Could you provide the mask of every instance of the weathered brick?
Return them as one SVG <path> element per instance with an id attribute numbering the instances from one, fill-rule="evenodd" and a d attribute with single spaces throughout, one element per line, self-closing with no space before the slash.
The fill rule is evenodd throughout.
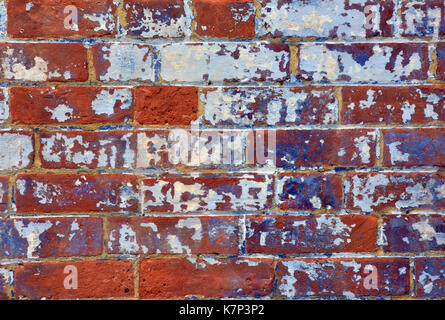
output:
<path id="1" fill-rule="evenodd" d="M 145 38 L 182 38 L 191 33 L 191 15 L 187 15 L 185 10 L 183 1 L 177 0 L 124 0 L 124 7 L 126 11 L 127 31 L 127 35 Z"/>
<path id="2" fill-rule="evenodd" d="M 6 122 L 9 118 L 9 105 L 8 100 L 9 102 L 9 97 L 8 88 L 4 87 L 0 87 L 0 123 L 2 123 Z"/>
<path id="3" fill-rule="evenodd" d="M 369 83 L 379 82 L 384 83 L 396 83 L 402 81 L 408 81 L 410 82 L 427 80 L 428 66 L 428 49 L 427 44 L 415 43 L 391 43 L 385 44 L 356 43 L 352 44 L 303 44 L 299 46 L 299 71 L 297 76 L 298 80 L 318 82 L 336 82 Z"/>
<path id="4" fill-rule="evenodd" d="M 289 76 L 289 65 L 290 58 L 289 47 L 284 44 L 268 44 L 264 43 L 242 44 L 231 43 L 179 43 L 167 44 L 159 48 L 161 63 L 160 76 L 163 80 L 171 82 L 196 82 L 200 83 L 215 82 L 242 82 L 262 81 L 273 82 L 286 80 Z"/>
<path id="5" fill-rule="evenodd" d="M 131 262 L 127 261 L 119 261 L 103 260 L 101 261 L 82 261 L 35 263 L 26 263 L 15 268 L 14 294 L 17 299 L 27 298 L 28 299 L 54 299 L 119 298 L 130 297 L 134 296 L 133 269 Z M 64 269 L 69 266 L 76 268 L 77 272 L 77 289 L 65 289 L 64 283 L 71 279 L 69 278 L 74 276 L 72 271 L 68 268 Z"/>
<path id="6" fill-rule="evenodd" d="M 28 2 L 21 0 L 12 0 L 8 2 L 8 33 L 11 37 L 16 38 L 55 37 L 88 37 L 111 36 L 116 34 L 116 6 L 112 0 L 69 0 L 60 0 L 56 1 L 52 0 L 41 0 L 34 2 Z M 69 6 L 74 6 L 78 11 L 73 11 Z"/>
<path id="7" fill-rule="evenodd" d="M 238 229 L 238 217 L 202 217 L 185 216 L 187 217 L 134 217 L 130 218 L 114 217 L 108 219 L 108 252 L 114 254 L 212 254 L 216 253 L 221 254 L 235 254 L 239 252 L 238 241 L 240 235 Z"/>
<path id="8" fill-rule="evenodd" d="M 33 164 L 34 158 L 34 137 L 32 133 L 23 131 L 0 131 L 0 170 L 6 170 L 30 168 Z"/>
<path id="9" fill-rule="evenodd" d="M 445 25 L 444 2 L 440 0 L 417 1 L 401 0 L 401 14 L 402 20 L 401 27 L 402 35 L 409 37 L 436 37 L 445 35 Z"/>
<path id="10" fill-rule="evenodd" d="M 9 299 L 8 291 L 8 287 L 7 286 L 12 283 L 13 276 L 12 271 L 9 270 L 7 266 L 4 266 L 0 265 L 0 300 L 5 300 Z"/>
<path id="11" fill-rule="evenodd" d="M 11 90 L 11 100 L 10 104 L 12 121 L 21 124 L 80 124 L 103 123 L 119 123 L 130 117 L 132 113 L 133 97 L 133 93 L 132 89 L 115 87 L 13 87 Z"/>
<path id="12" fill-rule="evenodd" d="M 392 87 L 370 86 L 348 86 L 342 88 L 342 96 L 344 107 L 342 109 L 341 120 L 345 123 L 350 124 L 373 123 L 410 123 L 421 124 L 436 121 L 445 121 L 445 86 L 439 85 L 431 86 L 402 86 Z"/>
<path id="13" fill-rule="evenodd" d="M 406 258 L 388 258 L 333 258 L 329 259 L 319 258 L 284 259 L 279 261 L 278 266 L 278 280 L 277 289 L 280 296 L 287 298 L 291 298 L 309 296 L 342 296 L 346 298 L 353 298 L 356 296 L 389 296 L 406 295 L 409 291 L 409 260 Z M 370 280 L 375 275 L 375 282 Z"/>
<path id="14" fill-rule="evenodd" d="M 445 257 L 425 257 L 423 258 L 415 258 L 415 290 L 416 296 L 426 298 L 445 297 Z"/>
<path id="15" fill-rule="evenodd" d="M 72 212 L 117 211 L 121 211 L 125 212 L 137 210 L 138 204 L 137 180 L 135 176 L 120 174 L 102 174 L 98 175 L 90 174 L 81 175 L 61 174 L 22 174 L 17 177 L 15 195 L 16 206 L 18 212 Z"/>
<path id="16" fill-rule="evenodd" d="M 247 174 L 242 175 L 214 174 L 209 174 L 198 176 L 167 176 L 156 178 L 148 178 L 143 181 L 144 210 L 148 212 L 180 212 L 236 210 L 255 211 L 267 209 L 272 205 L 272 189 L 273 181 L 271 176 Z"/>
<path id="17" fill-rule="evenodd" d="M 342 129 L 320 130 L 292 130 L 277 130 L 276 135 L 276 152 L 277 166 L 283 168 L 307 167 L 328 166 L 373 166 L 375 162 L 376 150 L 376 132 L 372 130 L 362 129 Z"/>
<path id="18" fill-rule="evenodd" d="M 135 119 L 139 124 L 154 125 L 190 125 L 191 121 L 197 120 L 198 106 L 198 89 L 194 87 L 162 86 L 155 86 L 151 87 L 138 87 L 136 90 L 136 108 Z"/>
<path id="19" fill-rule="evenodd" d="M 368 212 L 389 209 L 407 209 L 426 208 L 437 209 L 445 207 L 445 177 L 436 173 L 347 173 L 344 183 L 345 187 L 345 201 L 347 209 L 358 210 Z"/>
<path id="20" fill-rule="evenodd" d="M 51 131 L 51 132 L 40 132 L 40 157 L 42 167 L 54 169 L 67 168 L 134 168 L 136 152 L 136 135 L 130 131 L 104 131 L 100 132 L 94 131 Z"/>
<path id="21" fill-rule="evenodd" d="M 260 297 L 271 293 L 273 285 L 273 260 L 269 259 L 241 258 L 203 258 L 189 258 L 170 258 L 143 260 L 140 266 L 140 282 L 139 293 L 141 298 L 150 299 L 183 298 L 194 296 L 206 298 L 239 297 L 247 296 L 254 297 Z"/>
<path id="22" fill-rule="evenodd" d="M 0 212 L 4 212 L 8 210 L 9 189 L 9 177 L 7 176 L 0 176 Z"/>
<path id="23" fill-rule="evenodd" d="M 162 168 L 171 167 L 172 165 L 169 160 L 169 154 L 171 146 L 171 142 L 169 138 L 169 132 L 164 130 L 151 130 L 149 131 L 143 131 L 137 133 L 137 147 L 136 168 Z"/>
<path id="24" fill-rule="evenodd" d="M 445 43 L 438 43 L 436 49 L 437 64 L 436 77 L 439 80 L 445 80 Z"/>
<path id="25" fill-rule="evenodd" d="M 246 252 L 251 253 L 289 254 L 306 253 L 343 252 L 373 252 L 377 251 L 377 217 L 368 215 L 342 215 L 338 216 L 328 215 L 323 215 L 314 217 L 292 216 L 269 216 L 247 216 L 246 223 Z"/>
<path id="26" fill-rule="evenodd" d="M 0 80 L 35 81 L 56 81 L 60 82 L 77 81 L 81 82 L 88 80 L 87 53 L 86 47 L 79 43 L 6 43 L 4 42 L 0 44 L 0 61 L 1 65 L 0 72 Z"/>
<path id="27" fill-rule="evenodd" d="M 334 93 L 334 87 L 303 87 L 291 88 L 269 87 L 219 87 L 204 89 L 200 97 L 204 107 L 205 124 L 210 125 L 233 125 L 240 126 L 279 125 L 296 124 L 300 125 L 319 124 L 332 124 L 337 122 L 338 114 L 338 101 Z"/>
<path id="28" fill-rule="evenodd" d="M 445 128 L 423 128 L 419 129 L 394 129 L 382 130 L 384 142 L 383 161 L 383 166 L 423 166 L 428 165 L 445 166 Z"/>
<path id="29" fill-rule="evenodd" d="M 389 215 L 383 217 L 383 228 L 385 241 L 384 250 L 390 252 L 413 252 L 436 251 L 445 251 L 445 233 L 443 232 L 445 228 L 445 216 L 437 214 L 412 214 L 410 215 Z"/>
<path id="30" fill-rule="evenodd" d="M 55 218 L 26 218 L 0 219 L 0 237 L 1 241 L 0 250 L 0 257 L 9 259 L 16 258 L 33 258 L 81 256 L 96 256 L 102 254 L 102 221 L 100 218 L 84 217 L 59 217 Z"/>
<path id="31" fill-rule="evenodd" d="M 294 1 L 286 0 L 282 1 L 268 0 L 260 0 L 260 9 L 261 21 L 258 25 L 257 31 L 260 36 L 265 35 L 269 35 L 280 38 L 293 37 L 314 37 L 324 39 L 338 38 L 351 40 L 368 38 L 376 36 L 381 37 L 389 37 L 393 34 L 392 29 L 393 21 L 394 6 L 392 1 L 377 1 L 373 0 L 363 1 L 349 1 L 323 0 L 315 2 L 307 1 Z"/>
<path id="32" fill-rule="evenodd" d="M 93 63 L 95 70 L 97 80 L 102 81 L 145 81 L 152 82 L 156 80 L 154 51 L 153 46 L 128 43 L 113 43 L 111 44 L 96 44 L 92 46 Z"/>
<path id="33" fill-rule="evenodd" d="M 197 0 L 193 2 L 196 13 L 195 21 L 196 23 L 196 32 L 199 36 L 221 38 L 228 39 L 239 38 L 253 38 L 255 35 L 255 9 L 253 0 Z"/>
<path id="34" fill-rule="evenodd" d="M 276 202 L 278 207 L 282 210 L 310 210 L 329 209 L 340 210 L 342 201 L 342 189 L 341 176 L 334 174 L 280 174 L 277 179 L 276 184 Z"/>

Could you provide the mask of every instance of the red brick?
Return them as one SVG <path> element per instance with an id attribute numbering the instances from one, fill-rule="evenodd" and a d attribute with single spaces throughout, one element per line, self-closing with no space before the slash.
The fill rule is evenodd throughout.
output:
<path id="1" fill-rule="evenodd" d="M 41 0 L 34 2 L 28 2 L 21 0 L 12 0 L 8 2 L 8 33 L 11 37 L 16 38 L 55 37 L 90 37 L 111 36 L 116 34 L 116 6 L 112 0 L 50 0 Z M 76 7 L 78 11 L 78 21 L 67 20 L 70 12 L 65 13 L 63 9 L 70 5 Z"/>
<path id="2" fill-rule="evenodd" d="M 88 80 L 87 53 L 86 47 L 79 43 L 6 43 L 0 43 L 0 59 L 2 62 L 2 67 L 0 73 L 0 80 L 35 81 L 56 81 L 61 82 L 78 81 L 80 82 Z"/>
<path id="3" fill-rule="evenodd" d="M 415 258 L 415 292 L 416 296 L 424 298 L 443 298 L 445 295 L 445 257 L 424 257 L 420 258 Z"/>
<path id="4" fill-rule="evenodd" d="M 198 260 L 194 258 L 164 258 L 162 259 L 142 260 L 140 267 L 140 282 L 139 293 L 141 298 L 147 299 L 183 298 L 193 296 L 206 298 L 241 297 L 245 296 L 260 297 L 271 293 L 273 285 L 273 260 L 269 259 L 241 258 L 202 258 Z"/>
<path id="5" fill-rule="evenodd" d="M 112 87 L 13 87 L 11 90 L 11 98 L 10 105 L 12 121 L 21 124 L 81 124 L 104 123 L 118 123 L 123 122 L 132 115 L 133 103 L 133 89 Z"/>
<path id="6" fill-rule="evenodd" d="M 377 217 L 368 215 L 342 215 L 338 216 L 328 215 L 324 215 L 313 217 L 268 215 L 269 216 L 247 216 L 246 225 L 246 252 L 253 253 L 287 254 L 308 253 L 343 252 L 373 252 L 377 251 Z"/>
<path id="7" fill-rule="evenodd" d="M 349 298 L 356 296 L 395 296 L 408 294 L 409 290 L 409 260 L 406 258 L 388 258 L 333 258 L 329 259 L 321 258 L 312 258 L 284 259 L 279 261 L 278 266 L 278 281 L 277 288 L 279 296 L 290 298 L 310 296 L 341 296 Z M 376 280 L 377 289 L 371 287 L 368 281 L 374 272 L 377 275 Z"/>
<path id="8" fill-rule="evenodd" d="M 444 233 L 445 225 L 445 216 L 437 214 L 413 214 L 407 215 L 388 215 L 383 217 L 383 228 L 385 244 L 383 249 L 387 252 L 414 252 L 437 251 L 445 251 Z"/>
<path id="9" fill-rule="evenodd" d="M 14 292 L 17 299 L 25 298 L 34 300 L 37 299 L 66 299 L 105 298 L 121 298 L 134 296 L 133 269 L 131 262 L 127 261 L 119 261 L 103 260 L 101 261 L 56 262 L 40 263 L 26 263 L 16 268 L 15 273 Z M 65 289 L 64 284 L 65 279 L 73 274 L 67 269 L 67 273 L 64 272 L 66 266 L 74 266 L 77 270 L 78 285 L 77 289 Z"/>
<path id="10" fill-rule="evenodd" d="M 191 176 L 178 176 L 172 175 L 155 178 L 148 178 L 143 181 L 143 192 L 144 200 L 143 207 L 146 212 L 183 212 L 206 211 L 216 211 L 237 210 L 252 211 L 264 210 L 271 207 L 272 203 L 272 177 L 264 175 L 253 175 L 249 174 L 241 175 L 215 174 L 207 174 L 195 177 Z"/>
<path id="11" fill-rule="evenodd" d="M 190 23 L 191 17 L 187 17 L 185 11 L 183 1 L 179 0 L 124 0 L 124 8 L 126 11 L 127 31 L 127 35 L 145 38 L 182 38 L 191 32 L 191 27 Z"/>
<path id="12" fill-rule="evenodd" d="M 437 65 L 436 76 L 438 80 L 445 80 L 445 43 L 438 43 L 436 47 Z"/>
<path id="13" fill-rule="evenodd" d="M 368 212 L 374 211 L 398 209 L 411 209 L 424 208 L 439 209 L 445 207 L 445 197 L 444 193 L 445 177 L 439 173 L 347 173 L 344 183 L 345 187 L 345 200 L 346 208 Z"/>
<path id="14" fill-rule="evenodd" d="M 421 124 L 436 121 L 445 121 L 445 86 L 439 85 L 433 85 L 431 86 L 409 86 L 391 87 L 369 86 L 347 86 L 342 88 L 342 96 L 344 108 L 342 108 L 341 119 L 344 123 L 350 124 L 371 123 L 396 123 L 400 124 L 405 123 Z"/>
<path id="15" fill-rule="evenodd" d="M 341 176 L 334 174 L 293 174 L 280 174 L 277 179 L 276 198 L 277 206 L 282 210 L 317 210 L 321 209 L 338 210 L 341 208 L 342 200 L 342 189 Z"/>
<path id="16" fill-rule="evenodd" d="M 11 259 L 14 258 L 33 258 L 81 256 L 96 256 L 102 254 L 102 219 L 89 217 L 57 217 L 55 218 L 22 218 L 6 219 L 0 220 L 0 237 L 2 245 L 0 247 L 0 257 Z"/>
<path id="17" fill-rule="evenodd" d="M 234 125 L 246 127 L 265 125 L 299 125 L 322 124 L 333 124 L 337 122 L 338 114 L 338 101 L 335 95 L 333 87 L 297 87 L 293 88 L 281 87 L 220 87 L 216 88 L 202 88 L 203 92 L 199 97 L 204 106 L 205 124 L 219 126 L 226 125 L 230 126 Z"/>
<path id="18" fill-rule="evenodd" d="M 4 212 L 8 210 L 9 188 L 9 177 L 7 176 L 0 176 L 0 212 Z"/>
<path id="19" fill-rule="evenodd" d="M 16 184 L 15 199 L 18 212 L 75 212 L 116 211 L 123 212 L 136 211 L 138 208 L 138 195 L 137 188 L 138 184 L 135 176 L 120 174 L 87 174 L 83 175 L 57 174 L 22 174 L 17 177 Z"/>
<path id="20" fill-rule="evenodd" d="M 401 8 L 400 9 L 402 19 L 401 24 L 402 35 L 408 37 L 428 37 L 441 36 L 445 35 L 445 21 L 444 2 L 441 0 L 413 1 L 405 0 L 400 1 Z"/>
<path id="21" fill-rule="evenodd" d="M 108 131 L 104 132 L 90 131 L 53 131 L 49 132 L 41 132 L 40 137 L 40 157 L 42 167 L 51 169 L 70 168 L 134 168 L 136 149 L 136 135 L 131 131 Z"/>
<path id="22" fill-rule="evenodd" d="M 196 11 L 195 24 L 196 22 L 196 33 L 200 36 L 229 39 L 238 38 L 253 38 L 255 35 L 255 8 L 252 0 L 198 0 L 194 2 L 194 7 Z"/>
<path id="23" fill-rule="evenodd" d="M 202 217 L 185 216 L 183 217 L 134 217 L 130 218 L 116 217 L 108 218 L 108 252 L 114 254 L 212 254 L 216 253 L 221 254 L 235 254 L 239 252 L 238 242 L 240 235 L 238 229 L 238 217 Z"/>
<path id="24" fill-rule="evenodd" d="M 139 124 L 154 125 L 190 125 L 191 121 L 197 120 L 198 106 L 198 89 L 194 87 L 162 86 L 155 86 L 151 87 L 138 87 L 136 90 L 136 108 L 135 119 Z"/>
<path id="25" fill-rule="evenodd" d="M 276 137 L 276 151 L 277 166 L 286 169 L 301 167 L 336 166 L 372 166 L 375 164 L 376 146 L 376 133 L 374 130 L 360 129 L 341 129 L 319 130 L 292 130 L 277 130 Z"/>
<path id="26" fill-rule="evenodd" d="M 7 268 L 9 267 L 5 266 L 0 265 L 0 300 L 6 300 L 10 299 L 8 294 L 8 290 L 9 290 L 8 286 L 12 281 L 12 277 L 13 279 L 12 272 Z"/>
<path id="27" fill-rule="evenodd" d="M 437 166 L 445 166 L 445 128 L 423 128 L 421 129 L 398 129 L 382 130 L 384 142 L 383 159 L 383 166 L 402 166 L 406 167 L 411 166 L 424 166 L 428 165 Z"/>

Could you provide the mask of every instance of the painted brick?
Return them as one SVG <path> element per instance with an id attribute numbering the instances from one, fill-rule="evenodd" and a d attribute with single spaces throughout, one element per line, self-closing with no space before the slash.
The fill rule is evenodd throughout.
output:
<path id="1" fill-rule="evenodd" d="M 40 133 L 40 152 L 41 166 L 44 168 L 56 169 L 65 168 L 134 168 L 136 152 L 136 136 L 133 132 L 125 131 L 104 131 L 100 132 L 94 131 L 50 131 Z"/>
<path id="2" fill-rule="evenodd" d="M 329 259 L 317 258 L 303 258 L 299 259 L 284 259 L 279 261 L 278 266 L 278 281 L 277 288 L 279 296 L 290 298 L 310 296 L 340 296 L 351 298 L 358 296 L 395 296 L 408 294 L 409 290 L 409 260 L 406 258 L 333 258 Z M 368 282 L 373 273 L 376 275 L 376 282 Z M 372 284 L 376 284 L 376 289 L 372 288 Z"/>
<path id="3" fill-rule="evenodd" d="M 342 110 L 341 119 L 344 123 L 350 124 L 373 123 L 395 123 L 402 124 L 406 123 L 421 124 L 436 121 L 445 121 L 445 86 L 439 85 L 431 86 L 404 86 L 390 87 L 364 86 L 342 87 L 342 96 L 344 107 Z"/>
<path id="4" fill-rule="evenodd" d="M 151 130 L 149 131 L 143 131 L 137 133 L 137 147 L 136 168 L 162 168 L 171 167 L 172 165 L 169 160 L 169 152 L 171 145 L 171 141 L 169 138 L 169 132 L 164 130 Z"/>
<path id="5" fill-rule="evenodd" d="M 436 37 L 445 35 L 445 27 L 444 2 L 440 0 L 417 1 L 401 0 L 401 13 L 402 21 L 401 28 L 403 36 L 412 37 Z"/>
<path id="6" fill-rule="evenodd" d="M 259 35 L 270 35 L 277 38 L 296 37 L 300 38 L 313 37 L 324 39 L 340 38 L 341 39 L 362 39 L 376 36 L 381 37 L 388 37 L 392 36 L 392 30 L 394 7 L 392 1 L 349 1 L 323 0 L 315 2 L 307 1 L 294 1 L 286 0 L 282 1 L 268 0 L 260 0 L 260 9 L 261 21 L 258 25 L 258 31 Z"/>
<path id="7" fill-rule="evenodd" d="M 98 1 L 81 0 L 67 1 L 40 0 L 33 2 L 28 2 L 21 0 L 12 0 L 8 2 L 8 33 L 11 37 L 16 38 L 55 37 L 88 37 L 111 36 L 116 34 L 116 6 L 112 0 Z M 78 21 L 75 20 L 75 14 L 71 20 L 69 17 L 73 10 L 65 12 L 64 8 L 70 5 L 75 6 L 77 10 Z"/>
<path id="8" fill-rule="evenodd" d="M 372 130 L 362 129 L 343 129 L 321 130 L 295 130 L 277 130 L 276 135 L 276 150 L 277 166 L 281 168 L 309 167 L 326 166 L 373 166 L 375 162 L 376 152 L 376 132 Z"/>
<path id="9" fill-rule="evenodd" d="M 240 38 L 253 38 L 255 35 L 255 9 L 253 0 L 216 0 L 211 1 L 207 0 L 197 0 L 193 2 L 196 13 L 195 21 L 196 23 L 196 32 L 199 36 L 221 38 L 227 39 Z"/>
<path id="10" fill-rule="evenodd" d="M 127 35 L 145 38 L 182 38 L 191 33 L 191 16 L 186 14 L 183 1 L 177 0 L 124 0 L 124 7 L 126 11 L 127 31 Z"/>
<path id="11" fill-rule="evenodd" d="M 114 87 L 67 87 L 15 87 L 11 88 L 11 116 L 13 122 L 21 124 L 81 124 L 104 123 L 117 123 L 122 122 L 131 117 L 133 101 L 133 89 Z"/>
<path id="12" fill-rule="evenodd" d="M 96 75 L 96 79 L 100 81 L 145 81 L 152 82 L 156 80 L 154 50 L 152 46 L 148 45 L 143 45 L 128 43 L 113 43 L 111 44 L 96 44 L 92 46 L 93 63 Z"/>
<path id="13" fill-rule="evenodd" d="M 38 82 L 45 81 L 57 81 L 61 82 L 76 81 L 82 82 L 88 80 L 87 54 L 87 50 L 82 44 L 76 43 L 6 43 L 0 43 L 0 61 L 1 65 L 0 76 L 0 80 L 34 81 Z"/>
<path id="14" fill-rule="evenodd" d="M 324 82 L 372 83 L 377 82 L 384 83 L 411 82 L 427 80 L 428 62 L 428 49 L 426 44 L 416 43 L 405 44 L 401 43 L 385 44 L 356 43 L 354 44 L 303 44 L 299 46 L 299 72 L 297 78 L 304 81 Z"/>
<path id="15" fill-rule="evenodd" d="M 0 87 L 0 123 L 4 123 L 4 122 L 8 121 L 9 117 L 9 102 L 8 104 L 9 99 L 9 95 L 8 88 L 4 87 Z"/>
<path id="16" fill-rule="evenodd" d="M 208 174 L 195 177 L 191 176 L 168 176 L 156 178 L 148 178 L 143 181 L 143 188 L 144 200 L 143 207 L 146 212 L 182 212 L 239 210 L 252 211 L 264 210 L 271 207 L 272 203 L 272 189 L 273 181 L 271 176 L 250 174 L 240 175 L 214 174 Z"/>
<path id="17" fill-rule="evenodd" d="M 9 177 L 7 176 L 0 176 L 0 212 L 4 212 L 8 210 L 9 189 Z"/>
<path id="18" fill-rule="evenodd" d="M 426 257 L 422 258 L 415 258 L 415 290 L 416 296 L 426 298 L 430 298 L 441 297 L 445 296 L 445 258 L 441 257 Z"/>
<path id="19" fill-rule="evenodd" d="M 242 82 L 262 81 L 273 82 L 286 80 L 289 76 L 290 55 L 288 46 L 284 44 L 273 44 L 259 43 L 247 44 L 225 43 L 173 43 L 159 47 L 161 63 L 160 75 L 163 80 L 171 82 L 196 82 L 200 83 L 217 82 Z"/>
<path id="20" fill-rule="evenodd" d="M 138 87 L 136 90 L 136 108 L 135 119 L 139 124 L 154 125 L 190 125 L 191 121 L 197 120 L 198 106 L 198 88 L 194 87 L 162 86 L 154 86 L 152 87 Z"/>
<path id="21" fill-rule="evenodd" d="M 108 252 L 114 254 L 212 254 L 216 253 L 223 254 L 235 254 L 239 253 L 238 240 L 240 236 L 238 229 L 238 217 L 202 217 L 185 216 L 187 217 L 142 217 L 130 218 L 114 217 L 108 219 Z"/>
<path id="22" fill-rule="evenodd" d="M 224 125 L 249 126 L 274 125 L 283 125 L 294 124 L 298 125 L 321 124 L 331 124 L 336 123 L 338 116 L 338 101 L 332 87 L 283 88 L 277 87 L 220 87 L 216 88 L 205 88 L 200 96 L 204 108 L 205 124 L 219 126 Z"/>
<path id="23" fill-rule="evenodd" d="M 276 202 L 278 207 L 282 210 L 310 210 L 329 209 L 340 210 L 342 201 L 342 189 L 341 176 L 334 174 L 326 174 L 322 175 L 316 174 L 280 174 L 277 179 L 276 186 Z"/>
<path id="24" fill-rule="evenodd" d="M 345 201 L 347 209 L 366 211 L 364 212 L 378 211 L 388 209 L 409 209 L 424 208 L 439 209 L 445 207 L 445 193 L 444 191 L 445 179 L 441 174 L 434 173 L 348 173 L 344 182 L 345 192 Z"/>
<path id="25" fill-rule="evenodd" d="M 83 256 L 96 256 L 102 254 L 102 221 L 100 218 L 72 217 L 59 217 L 55 218 L 29 218 L 0 219 L 0 237 L 1 241 L 0 252 L 0 257 L 9 259 L 16 258 L 33 258 L 56 257 Z"/>
<path id="26" fill-rule="evenodd" d="M 29 168 L 33 165 L 34 157 L 34 138 L 33 133 L 21 131 L 14 131 L 0 131 L 0 170 L 9 170 Z"/>
<path id="27" fill-rule="evenodd" d="M 141 298 L 150 299 L 183 298 L 193 296 L 206 298 L 231 297 L 260 297 L 271 293 L 273 285 L 273 260 L 269 259 L 241 258 L 201 258 L 197 261 L 193 258 L 186 259 L 182 258 L 165 258 L 161 259 L 143 260 L 140 266 L 140 282 L 139 293 Z M 183 271 L 178 274 L 178 270 Z"/>
<path id="28" fill-rule="evenodd" d="M 63 174 L 22 174 L 17 177 L 15 197 L 17 212 L 76 212 L 115 211 L 123 212 L 136 211 L 138 206 L 138 201 L 137 182 L 136 177 L 131 175 L 111 174 L 96 175 L 92 174 L 79 175 Z"/>
<path id="29" fill-rule="evenodd" d="M 127 261 L 119 261 L 103 260 L 101 261 L 84 261 L 62 262 L 34 263 L 26 263 L 20 266 L 15 269 L 15 278 L 14 287 L 15 297 L 19 299 L 23 298 L 32 299 L 59 299 L 112 298 L 122 298 L 134 296 L 133 269 L 131 262 Z M 67 266 L 72 266 L 77 269 L 78 289 L 65 289 L 64 284 L 66 277 L 72 276 L 72 272 L 68 268 L 66 274 L 64 271 Z"/>
<path id="30" fill-rule="evenodd" d="M 445 80 L 445 43 L 438 43 L 436 49 L 437 64 L 436 77 L 439 80 Z"/>
<path id="31" fill-rule="evenodd" d="M 445 166 L 445 128 L 424 128 L 420 129 L 400 129 L 382 130 L 384 142 L 383 161 L 384 166 L 422 166 L 430 165 Z"/>
<path id="32" fill-rule="evenodd" d="M 443 232 L 445 228 L 445 216 L 437 214 L 413 214 L 411 215 L 391 215 L 383 217 L 383 228 L 385 240 L 384 250 L 388 252 L 413 252 L 436 251 L 445 251 L 445 232 Z"/>
<path id="33" fill-rule="evenodd" d="M 313 217 L 291 216 L 273 216 L 247 216 L 246 223 L 246 252 L 253 253 L 287 254 L 308 253 L 341 252 L 373 252 L 377 251 L 377 219 L 375 216 L 355 215 L 342 215 L 338 216 L 328 215 L 324 215 Z"/>
<path id="34" fill-rule="evenodd" d="M 13 276 L 11 271 L 9 270 L 7 266 L 4 266 L 0 265 L 0 300 L 7 300 L 9 299 L 8 290 L 8 285 L 13 282 L 12 281 Z"/>

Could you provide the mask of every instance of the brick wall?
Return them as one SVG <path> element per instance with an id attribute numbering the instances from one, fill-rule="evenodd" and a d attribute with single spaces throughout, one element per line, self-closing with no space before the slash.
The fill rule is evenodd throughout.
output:
<path id="1" fill-rule="evenodd" d="M 254 297 L 259 298 L 445 298 L 445 42 L 444 1 L 417 1 L 333 0 L 303 1 L 275 0 L 38 0 L 2 0 L 0 6 L 0 299 L 121 298 L 137 299 Z M 171 136 L 180 133 L 178 142 Z"/>

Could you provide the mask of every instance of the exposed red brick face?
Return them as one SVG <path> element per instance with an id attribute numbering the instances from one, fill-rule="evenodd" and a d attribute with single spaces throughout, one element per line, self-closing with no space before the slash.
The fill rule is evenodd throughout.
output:
<path id="1" fill-rule="evenodd" d="M 0 299 L 261 299 L 266 315 L 271 315 L 267 300 L 296 299 L 330 300 L 445 299 L 445 5 L 443 0 L 319 0 L 315 1 L 261 0 L 0 0 L 0 265 Z M 160 310 L 167 319 L 179 314 L 174 307 Z M 181 309 L 179 315 L 196 316 L 196 312 Z"/>
<path id="2" fill-rule="evenodd" d="M 78 81 L 80 82 L 88 80 L 87 53 L 86 47 L 79 43 L 0 43 L 0 59 L 2 62 L 2 67 L 0 71 L 0 80 L 33 81 L 37 82 L 50 81 L 67 82 Z"/>
<path id="3" fill-rule="evenodd" d="M 199 36 L 221 38 L 252 38 L 255 34 L 255 8 L 252 0 L 212 0 L 197 0 L 194 4 L 196 12 L 196 32 Z"/>
<path id="4" fill-rule="evenodd" d="M 138 123 L 149 125 L 182 125 L 187 126 L 197 119 L 198 107 L 198 88 L 194 87 L 160 86 L 155 86 L 151 87 L 139 87 L 136 91 L 136 111 L 135 118 Z"/>
<path id="5" fill-rule="evenodd" d="M 11 88 L 11 101 L 10 105 L 12 121 L 19 124 L 35 125 L 44 124 L 82 124 L 105 123 L 119 123 L 131 118 L 133 107 L 133 89 L 114 87 L 70 87 L 15 87 Z"/>
<path id="6" fill-rule="evenodd" d="M 116 6 L 112 0 L 76 0 L 72 1 L 60 0 L 41 0 L 34 2 L 28 2 L 20 0 L 12 0 L 8 2 L 8 33 L 11 37 L 18 38 L 53 37 L 94 37 L 111 36 L 115 34 L 117 29 L 116 10 Z M 77 7 L 77 20 L 73 10 Z"/>
<path id="7" fill-rule="evenodd" d="M 34 263 L 26 263 L 16 268 L 16 279 L 15 288 L 16 298 L 39 299 L 68 299 L 107 298 L 111 297 L 122 298 L 134 296 L 133 265 L 128 261 L 111 261 L 103 260 L 101 261 L 84 261 L 62 262 Z M 72 283 L 70 276 L 74 277 L 73 272 L 77 273 L 77 289 L 72 289 Z"/>
<path id="8" fill-rule="evenodd" d="M 249 296 L 254 297 L 260 297 L 268 294 L 272 291 L 273 283 L 273 271 L 272 260 L 249 258 L 203 259 L 166 258 L 160 259 L 142 260 L 140 267 L 140 285 L 139 290 L 141 298 L 150 299 L 183 298 L 190 296 L 194 296 L 206 298 L 237 297 Z M 254 273 L 255 277 L 249 277 Z M 178 269 L 183 271 L 178 273 Z"/>

